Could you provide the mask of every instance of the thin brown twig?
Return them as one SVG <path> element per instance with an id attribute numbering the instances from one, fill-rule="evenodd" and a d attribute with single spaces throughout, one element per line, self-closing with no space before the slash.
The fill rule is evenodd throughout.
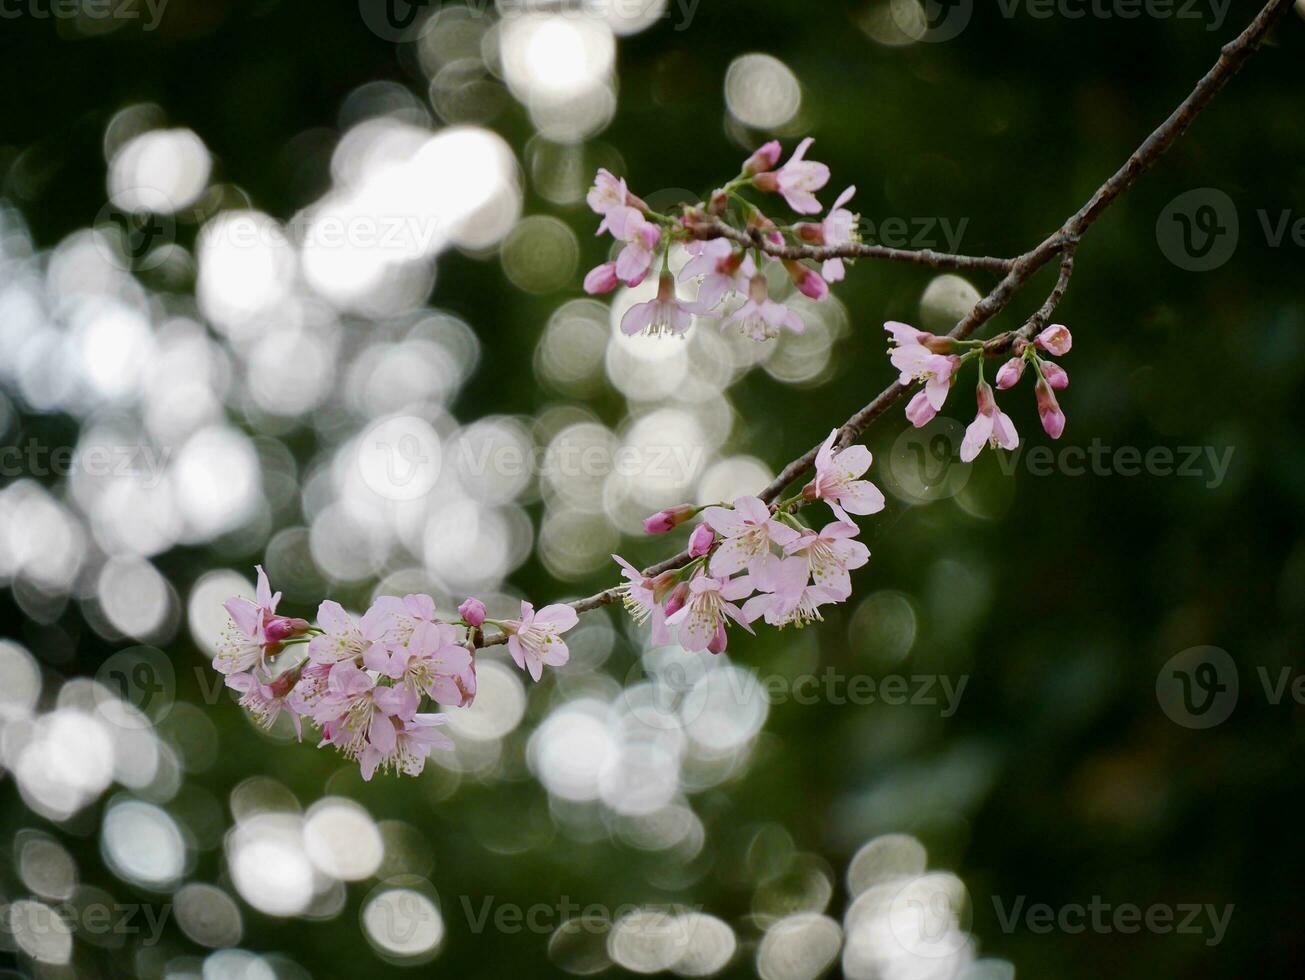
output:
<path id="1" fill-rule="evenodd" d="M 1060 277 L 1044 305 L 1019 329 L 992 339 L 1006 343 L 993 349 L 1001 354 L 1019 338 L 1027 339 L 1048 320 L 1068 288 L 1079 240 L 1107 209 L 1141 177 L 1189 127 L 1191 123 L 1236 74 L 1264 40 L 1276 19 L 1290 8 L 1296 0 L 1270 0 L 1243 33 L 1222 48 L 1219 58 L 1186 98 L 1105 183 L 1100 186 L 1087 203 L 1035 248 L 1012 260 L 906 251 L 856 244 L 835 249 L 816 249 L 822 258 L 874 257 L 940 268 L 973 269 L 1003 272 L 1003 277 L 948 334 L 955 339 L 965 339 L 1005 309 L 1032 277 L 1057 256 L 1061 256 Z M 909 388 L 895 381 L 843 424 L 837 445 L 848 446 L 905 394 Z M 758 496 L 772 504 L 787 486 L 812 467 L 819 444 L 788 463 Z M 568 603 L 578 612 L 586 612 L 619 600 L 620 586 Z M 700 223 L 698 227 L 714 233 L 699 237 L 730 237 L 749 245 L 758 244 L 752 236 L 720 222 L 720 228 Z M 762 249 L 777 257 L 814 258 L 806 246 L 779 246 L 765 242 Z M 691 559 L 686 550 L 643 571 L 649 577 L 686 565 Z M 479 640 L 484 647 L 505 643 L 507 636 L 498 634 Z"/>
<path id="2" fill-rule="evenodd" d="M 1005 275 L 1014 263 L 1014 259 L 986 256 L 972 256 L 928 250 L 913 250 L 856 242 L 834 246 L 799 244 L 780 244 L 769 240 L 757 229 L 749 231 L 736 228 L 716 217 L 695 220 L 688 229 L 699 239 L 727 238 L 746 247 L 754 247 L 774 258 L 823 262 L 832 258 L 885 260 L 941 269 L 991 272 Z"/>

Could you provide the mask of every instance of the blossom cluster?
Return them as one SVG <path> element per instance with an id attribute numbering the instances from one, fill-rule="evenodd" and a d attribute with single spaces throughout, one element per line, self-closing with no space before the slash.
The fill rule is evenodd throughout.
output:
<path id="1" fill-rule="evenodd" d="M 378 770 L 419 775 L 432 749 L 451 749 L 454 743 L 439 730 L 448 716 L 423 709 L 439 705 L 455 708 L 469 706 L 476 696 L 475 639 L 487 623 L 506 633 L 509 651 L 516 664 L 538 681 L 544 667 L 566 664 L 569 654 L 561 635 L 575 625 L 578 615 L 569 605 L 551 605 L 537 611 L 523 600 L 519 620 L 490 620 L 480 599 L 468 598 L 458 608 L 458 620 L 440 620 L 433 597 L 421 594 L 379 597 L 357 621 L 335 600 L 320 603 L 316 624 L 276 613 L 282 593 L 272 593 L 265 571 L 258 565 L 255 600 L 235 596 L 224 603 L 231 620 L 219 643 L 213 664 L 257 723 L 268 728 L 285 712 L 301 738 L 304 720 L 320 729 L 320 747 L 329 745 L 359 764 L 365 780 Z"/>
<path id="2" fill-rule="evenodd" d="M 845 207 L 856 188 L 846 188 L 822 220 L 778 225 L 741 192 L 745 190 L 778 194 L 797 215 L 817 216 L 823 208 L 815 195 L 831 179 L 828 165 L 804 158 L 813 140 L 804 139 L 781 167 L 782 147 L 777 140 L 763 145 L 745 161 L 738 176 L 711 194 L 707 203 L 683 208 L 681 215 L 662 215 L 629 190 L 624 180 L 601 168 L 587 198 L 590 208 L 602 217 L 597 234 L 609 233 L 621 247 L 617 257 L 589 271 L 583 285 L 590 294 L 606 294 L 621 285 L 638 286 L 656 269 L 659 285 L 655 298 L 632 306 L 621 319 L 623 333 L 684 336 L 696 316 L 719 319 L 759 342 L 775 337 L 784 330 L 802 334 L 806 324 L 795 310 L 771 297 L 766 268 L 780 262 L 799 293 L 817 302 L 828 297 L 829 283 L 841 280 L 845 273 L 843 259 L 830 258 L 818 269 L 803 261 L 773 258 L 763 250 L 725 237 L 700 238 L 699 231 L 710 219 L 728 220 L 732 202 L 742 208 L 741 231 L 749 241 L 754 234 L 770 244 L 844 245 L 856 240 L 858 217 Z M 675 276 L 670 269 L 671 246 L 681 246 L 689 258 Z M 682 298 L 679 287 L 697 285 L 693 299 Z M 743 300 L 736 305 L 728 303 L 733 296 Z"/>
<path id="3" fill-rule="evenodd" d="M 984 379 L 983 364 L 985 353 L 982 341 L 963 341 L 938 336 L 892 320 L 884 325 L 891 338 L 890 361 L 899 372 L 899 382 L 907 386 L 921 381 L 924 385 L 907 404 L 906 417 L 917 427 L 925 426 L 943 406 L 962 364 L 973 358 L 979 362 L 979 378 L 976 390 L 977 414 L 966 430 L 960 450 L 961 461 L 969 462 L 976 458 L 985 445 L 1011 450 L 1018 446 L 1018 435 L 1010 418 L 997 405 L 993 389 Z M 1053 324 L 1040 331 L 1031 342 L 1020 337 L 1012 347 L 1013 355 L 997 372 L 996 387 L 1004 390 L 1016 385 L 1030 364 L 1036 376 L 1035 391 L 1039 415 L 1045 432 L 1055 440 L 1062 434 L 1066 420 L 1054 393 L 1069 386 L 1068 372 L 1049 358 L 1067 355 L 1073 343 L 1069 329 L 1062 324 Z"/>
<path id="4" fill-rule="evenodd" d="M 613 556 L 623 569 L 622 599 L 637 623 L 651 621 L 652 642 L 659 645 L 669 643 L 674 629 L 677 643 L 689 651 L 723 652 L 728 642 L 726 627 L 732 622 L 750 633 L 758 618 L 773 626 L 802 625 L 822 618 L 820 607 L 845 601 L 853 592 L 849 572 L 868 563 L 869 550 L 856 538 L 860 530 L 848 514 L 867 515 L 881 511 L 885 503 L 882 491 L 863 477 L 873 461 L 868 448 L 858 445 L 836 450 L 837 429 L 823 443 L 815 460 L 816 476 L 791 499 L 770 506 L 756 496 L 742 496 L 729 505 L 698 507 L 683 505 L 658 512 L 644 522 L 649 533 L 663 533 L 700 515 L 702 519 L 690 536 L 690 563 L 649 578 L 620 556 Z M 816 500 L 826 503 L 836 518 L 818 530 L 801 522 L 797 509 Z"/>

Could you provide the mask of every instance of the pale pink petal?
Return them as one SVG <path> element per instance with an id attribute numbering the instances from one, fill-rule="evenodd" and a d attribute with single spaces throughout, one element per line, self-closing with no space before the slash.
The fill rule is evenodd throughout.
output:
<path id="1" fill-rule="evenodd" d="M 702 517 L 704 521 L 725 538 L 739 533 L 743 528 L 744 522 L 740 514 L 734 509 L 723 507 L 714 506 L 706 508 L 702 511 Z"/>
<path id="2" fill-rule="evenodd" d="M 621 331 L 625 334 L 631 336 L 638 334 L 650 327 L 657 313 L 658 305 L 656 299 L 632 306 L 624 315 L 621 322 Z"/>
<path id="3" fill-rule="evenodd" d="M 224 603 L 225 608 L 240 631 L 252 638 L 260 638 L 260 609 L 245 598 L 233 597 Z"/>
<path id="4" fill-rule="evenodd" d="M 731 575 L 749 566 L 757 556 L 757 548 L 745 537 L 739 536 L 725 539 L 713 554 L 709 562 L 709 571 L 713 576 L 720 577 Z M 698 581 L 696 578 L 690 587 L 694 589 Z"/>
<path id="5" fill-rule="evenodd" d="M 340 604 L 332 600 L 325 600 L 319 606 L 317 618 L 319 624 L 327 633 L 340 633 L 351 629 L 353 625 L 351 619 Z"/>
<path id="6" fill-rule="evenodd" d="M 997 411 L 994 417 L 992 431 L 999 447 L 1008 450 L 1014 450 L 1018 445 L 1018 436 L 1010 417 L 1003 412 Z"/>
<path id="7" fill-rule="evenodd" d="M 835 458 L 835 462 L 839 469 L 849 478 L 857 478 L 864 474 L 871 465 L 873 457 L 870 450 L 865 445 L 855 444 L 841 451 Z"/>
<path id="8" fill-rule="evenodd" d="M 960 450 L 960 459 L 964 462 L 970 462 L 976 458 L 988 440 L 992 432 L 993 424 L 992 416 L 981 414 L 977 415 L 967 428 Z"/>
<path id="9" fill-rule="evenodd" d="M 923 390 L 915 394 L 907 405 L 905 415 L 915 428 L 919 428 L 929 423 L 937 414 L 937 409 L 931 403 L 927 391 Z"/>
<path id="10" fill-rule="evenodd" d="M 553 625 L 559 633 L 563 633 L 574 627 L 578 621 L 578 615 L 575 609 L 569 605 L 563 604 L 553 604 L 544 607 L 535 614 L 534 623 L 542 625 Z"/>

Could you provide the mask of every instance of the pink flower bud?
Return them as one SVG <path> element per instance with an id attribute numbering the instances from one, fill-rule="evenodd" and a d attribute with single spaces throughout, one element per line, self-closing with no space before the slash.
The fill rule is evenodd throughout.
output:
<path id="1" fill-rule="evenodd" d="M 485 620 L 487 611 L 483 602 L 475 597 L 469 597 L 458 607 L 458 611 L 464 622 L 473 627 L 478 628 L 482 626 Z"/>
<path id="2" fill-rule="evenodd" d="M 1070 351 L 1072 344 L 1072 337 L 1067 327 L 1059 324 L 1053 324 L 1039 333 L 1035 340 L 1036 345 L 1056 356 L 1062 356 Z"/>
<path id="3" fill-rule="evenodd" d="M 1051 387 L 1056 390 L 1062 390 L 1068 387 L 1069 379 L 1067 372 L 1055 362 L 1045 361 L 1041 365 L 1041 370 L 1044 378 Z"/>
<path id="4" fill-rule="evenodd" d="M 706 555 L 714 545 L 716 536 L 714 530 L 708 525 L 704 523 L 699 525 L 690 536 L 688 550 L 691 557 L 696 558 Z"/>
<path id="5" fill-rule="evenodd" d="M 659 534 L 666 533 L 693 517 L 697 513 L 697 508 L 688 504 L 684 504 L 662 510 L 650 516 L 644 520 L 645 531 L 650 534 Z"/>
<path id="6" fill-rule="evenodd" d="M 743 174 L 747 176 L 753 176 L 773 170 L 778 163 L 782 153 L 782 148 L 779 140 L 771 140 L 756 150 L 743 165 Z"/>
<path id="7" fill-rule="evenodd" d="M 804 222 L 796 225 L 794 230 L 799 239 L 810 244 L 821 245 L 825 244 L 824 224 Z"/>
<path id="8" fill-rule="evenodd" d="M 829 288 L 825 280 L 814 270 L 798 262 L 790 260 L 784 260 L 784 264 L 798 290 L 804 295 L 811 299 L 818 301 L 822 300 L 828 296 Z"/>
<path id="9" fill-rule="evenodd" d="M 311 628 L 309 623 L 304 619 L 279 616 L 274 615 L 264 624 L 264 636 L 267 644 L 278 644 L 290 638 L 305 634 Z"/>
<path id="10" fill-rule="evenodd" d="M 617 275 L 617 264 L 613 262 L 607 262 L 592 269 L 584 278 L 583 287 L 586 292 L 591 295 L 598 295 L 610 292 L 618 286 L 620 281 Z"/>
<path id="11" fill-rule="evenodd" d="M 1058 439 L 1062 433 L 1066 423 L 1066 419 L 1057 402 L 1051 387 L 1044 381 L 1040 380 L 1035 387 L 1039 414 L 1044 431 L 1053 439 Z"/>
<path id="12" fill-rule="evenodd" d="M 671 616 L 683 608 L 688 598 L 690 590 L 687 583 L 681 582 L 671 593 L 666 603 L 665 610 L 667 617 Z"/>
<path id="13" fill-rule="evenodd" d="M 1025 368 L 1025 360 L 1021 357 L 1015 357 L 1005 362 L 999 370 L 996 377 L 996 385 L 998 389 L 1008 389 L 1014 386 L 1021 378 Z"/>

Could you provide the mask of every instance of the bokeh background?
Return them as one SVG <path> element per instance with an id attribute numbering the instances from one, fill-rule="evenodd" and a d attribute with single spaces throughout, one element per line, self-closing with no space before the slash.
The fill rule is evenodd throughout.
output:
<path id="1" fill-rule="evenodd" d="M 971 408 L 964 381 L 940 423 L 914 434 L 896 410 L 868 435 L 890 507 L 863 525 L 874 555 L 849 602 L 809 629 L 736 636 L 719 659 L 653 649 L 617 609 L 587 615 L 572 636 L 572 663 L 532 686 L 498 649 L 480 656 L 480 697 L 450 723 L 458 746 L 415 780 L 361 780 L 354 765 L 249 723 L 208 669 L 228 594 L 249 592 L 256 561 L 301 615 L 327 594 L 358 610 L 376 594 L 429 590 L 445 609 L 474 592 L 496 609 L 593 593 L 615 580 L 611 551 L 650 563 L 680 544 L 639 535 L 640 517 L 661 505 L 751 492 L 891 380 L 881 325 L 888 317 L 946 330 L 992 281 L 861 262 L 825 305 L 803 307 L 808 332 L 760 347 L 702 321 L 686 341 L 626 340 L 613 327 L 632 295 L 585 299 L 582 272 L 607 256 L 582 199 L 596 166 L 608 165 L 657 206 L 704 193 L 765 138 L 811 136 L 835 175 L 824 200 L 854 182 L 867 239 L 1011 256 L 1057 227 L 1181 99 L 1259 4 L 1134 17 L 960 2 L 748 3 L 433 4 L 206 0 L 72 5 L 7 4 L 0 27 L 0 586 L 0 956 L 18 976 L 168 978 L 581 975 L 945 978 L 1295 976 L 1300 966 L 1300 655 L 1305 632 L 1302 412 L 1305 134 L 1299 124 L 1305 25 L 1296 12 L 1168 158 L 1091 231 L 1059 318 L 1073 328 L 1065 446 L 1097 457 L 1025 455 L 1045 445 L 1027 386 L 1002 397 L 1026 441 L 1020 456 L 963 466 L 950 458 Z M 1203 911 L 1190 928 L 1041 928 L 1014 908 L 1091 906 L 1233 909 L 1217 933 Z M 1015 326 L 1046 294 L 1039 279 L 1002 322 Z"/>

